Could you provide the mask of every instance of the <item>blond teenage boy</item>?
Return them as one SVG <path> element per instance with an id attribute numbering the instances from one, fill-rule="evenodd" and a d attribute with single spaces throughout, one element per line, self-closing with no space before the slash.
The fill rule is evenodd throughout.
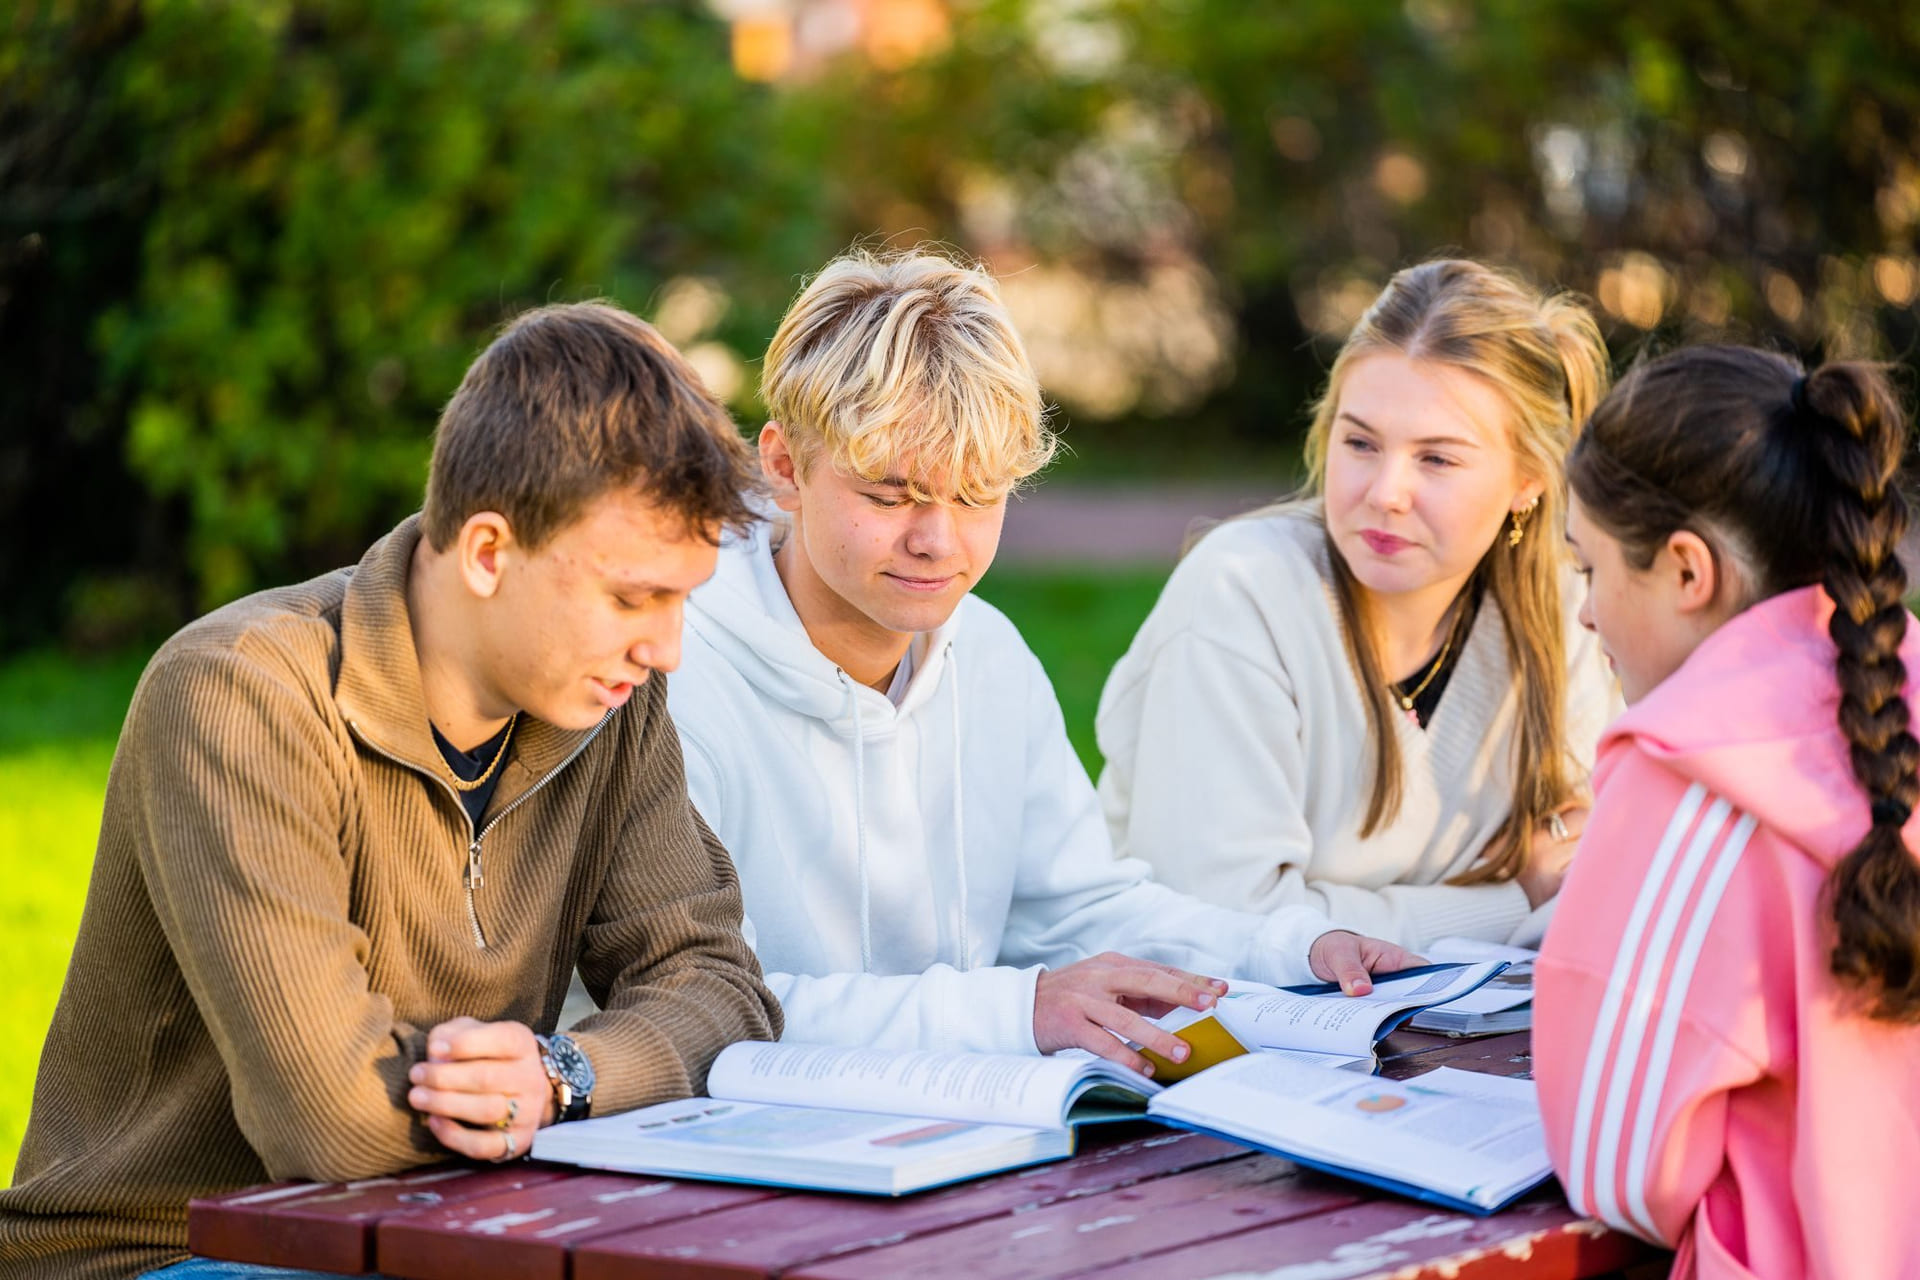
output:
<path id="1" fill-rule="evenodd" d="M 682 669 L 669 687 L 694 801 L 736 859 L 755 945 L 796 1041 L 1035 1052 L 1078 1046 L 1144 1068 L 1110 1031 L 1179 1059 L 1186 1046 L 1145 1023 L 1142 1013 L 1210 1004 L 1223 987 L 1191 970 L 1283 982 L 1336 977 L 1364 989 L 1368 966 L 1392 968 L 1408 959 L 1398 949 L 1339 931 L 1306 907 L 1262 917 L 1208 906 L 1151 882 L 1143 863 L 1114 859 L 1090 781 L 1071 748 L 1048 677 L 1006 617 L 970 593 L 994 558 L 1008 494 L 1053 452 L 1037 382 L 987 273 L 932 254 L 852 254 L 832 263 L 800 294 L 766 355 L 763 389 L 774 416 L 759 435 L 760 464 L 782 518 L 723 545 L 715 579 L 693 595 Z"/>

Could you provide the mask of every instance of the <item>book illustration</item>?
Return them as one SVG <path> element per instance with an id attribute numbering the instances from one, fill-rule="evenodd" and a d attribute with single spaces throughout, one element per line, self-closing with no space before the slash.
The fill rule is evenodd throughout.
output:
<path id="1" fill-rule="evenodd" d="M 876 1117 L 855 1112 L 807 1108 L 782 1109 L 720 1104 L 682 1115 L 636 1123 L 635 1131 L 661 1141 L 762 1148 L 768 1150 L 791 1150 L 857 1138 L 876 1145 L 895 1146 L 919 1145 L 973 1127 L 948 1121 L 902 1130 L 895 1124 L 876 1124 Z"/>
<path id="2" fill-rule="evenodd" d="M 1151 1118 L 1248 1144 L 1313 1167 L 1419 1198 L 1480 1214 L 1498 1209 L 1551 1175 L 1538 1106 L 1532 1083 L 1443 1068 L 1401 1083 L 1300 1065 L 1269 1053 L 1250 1053 L 1168 1089 L 1148 1103 Z"/>
<path id="3" fill-rule="evenodd" d="M 896 1147 L 920 1146 L 978 1128 L 974 1125 L 958 1122 L 936 1122 L 922 1126 L 871 1138 L 870 1143 L 875 1146 Z"/>

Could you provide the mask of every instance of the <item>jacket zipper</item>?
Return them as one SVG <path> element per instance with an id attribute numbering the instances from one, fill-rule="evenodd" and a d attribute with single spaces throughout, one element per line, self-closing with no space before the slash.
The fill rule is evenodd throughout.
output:
<path id="1" fill-rule="evenodd" d="M 484 886 L 482 842 L 495 826 L 572 763 L 600 733 L 612 716 L 610 710 L 571 752 L 477 832 L 456 791 L 441 778 L 395 755 L 370 739 L 353 720 L 347 724 L 358 740 L 379 755 L 408 770 L 429 777 L 453 799 L 467 821 L 470 837 L 466 867 L 463 873 L 465 902 L 468 919 L 476 947 L 484 950 L 488 944 L 477 915 L 475 889 Z"/>

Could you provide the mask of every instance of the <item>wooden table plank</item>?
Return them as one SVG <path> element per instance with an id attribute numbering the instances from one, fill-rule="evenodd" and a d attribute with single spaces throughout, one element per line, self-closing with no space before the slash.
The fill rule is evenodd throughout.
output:
<path id="1" fill-rule="evenodd" d="M 1311 1173 L 1215 1139 L 1143 1124 L 1090 1129 L 1076 1158 L 898 1200 L 811 1194 L 560 1169 L 552 1166 L 443 1166 L 342 1186 L 279 1184 L 195 1201 L 190 1218 L 191 1247 L 206 1256 L 354 1273 L 374 1268 L 403 1280 L 483 1280 L 511 1276 L 537 1280 L 789 1276 L 796 1280 L 878 1280 L 902 1275 L 1024 1280 L 1096 1275 L 1105 1280 L 1165 1280 L 1173 1276 L 1260 1275 L 1276 1280 L 1378 1276 L 1487 1280 L 1498 1276 L 1585 1277 L 1655 1255 L 1639 1243 L 1578 1220 L 1552 1188 L 1489 1220 L 1447 1213 Z M 1443 1065 L 1516 1077 L 1530 1074 L 1527 1032 L 1468 1040 L 1399 1031 L 1382 1045 L 1383 1075 L 1403 1079 Z"/>
<path id="2" fill-rule="evenodd" d="M 1367 1191 L 1272 1157 L 1255 1155 L 1016 1215 L 1009 1215 L 893 1245 L 824 1261 L 790 1274 L 810 1280 L 886 1280 L 913 1275 L 982 1276 L 1002 1280 L 1047 1280 L 1183 1244 L 1214 1240 L 1272 1222 L 1317 1215 L 1361 1202 Z"/>
<path id="3" fill-rule="evenodd" d="M 1530 1033 L 1525 1031 L 1485 1037 L 1467 1038 L 1425 1037 L 1424 1033 L 1396 1033 L 1388 1039 L 1409 1035 L 1418 1035 L 1441 1042 L 1425 1046 L 1408 1045 L 1407 1050 L 1383 1060 L 1381 1074 L 1384 1078 L 1405 1079 L 1440 1066 L 1510 1077 L 1531 1077 Z"/>
<path id="4" fill-rule="evenodd" d="M 1216 1139 L 1143 1125 L 1100 1126 L 1083 1133 L 1081 1153 L 1068 1162 L 1043 1165 L 897 1200 L 795 1193 L 775 1202 L 719 1212 L 690 1223 L 668 1225 L 595 1240 L 575 1251 L 573 1280 L 606 1280 L 643 1275 L 655 1280 L 776 1275 L 811 1262 L 975 1222 L 1031 1212 L 1066 1199 L 1090 1196 L 1173 1173 L 1253 1158 L 1241 1146 Z"/>
<path id="5" fill-rule="evenodd" d="M 376 1266 L 380 1274 L 404 1280 L 566 1280 L 569 1250 L 592 1239 L 762 1201 L 784 1194 L 774 1189 L 670 1180 L 622 1174 L 569 1173 L 564 1179 L 428 1211 L 382 1220 L 377 1231 Z"/>
<path id="6" fill-rule="evenodd" d="M 194 1200 L 189 1204 L 189 1249 L 194 1254 L 222 1260 L 304 1268 L 359 1275 L 373 1270 L 376 1222 L 391 1215 L 414 1212 L 566 1178 L 565 1170 L 521 1164 L 505 1166 L 452 1164 L 430 1166 L 398 1175 L 342 1184 L 280 1183 Z"/>
<path id="7" fill-rule="evenodd" d="M 1242 1280 L 1496 1280 L 1524 1277 L 1528 1280 L 1570 1280 L 1600 1276 L 1660 1255 L 1640 1242 L 1583 1219 L 1567 1207 L 1556 1188 L 1539 1193 L 1491 1218 L 1441 1211 L 1408 1200 L 1384 1199 L 1153 1254 L 1118 1266 L 1090 1270 L 1083 1280 L 1146 1280 L 1235 1278 Z"/>

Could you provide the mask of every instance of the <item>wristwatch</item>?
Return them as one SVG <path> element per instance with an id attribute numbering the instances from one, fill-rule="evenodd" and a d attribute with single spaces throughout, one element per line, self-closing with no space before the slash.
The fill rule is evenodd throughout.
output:
<path id="1" fill-rule="evenodd" d="M 563 1033 L 549 1036 L 536 1035 L 542 1064 L 553 1090 L 557 1121 L 570 1121 L 586 1118 L 590 1111 L 591 1097 L 595 1082 L 595 1071 L 588 1057 L 572 1038 Z"/>

